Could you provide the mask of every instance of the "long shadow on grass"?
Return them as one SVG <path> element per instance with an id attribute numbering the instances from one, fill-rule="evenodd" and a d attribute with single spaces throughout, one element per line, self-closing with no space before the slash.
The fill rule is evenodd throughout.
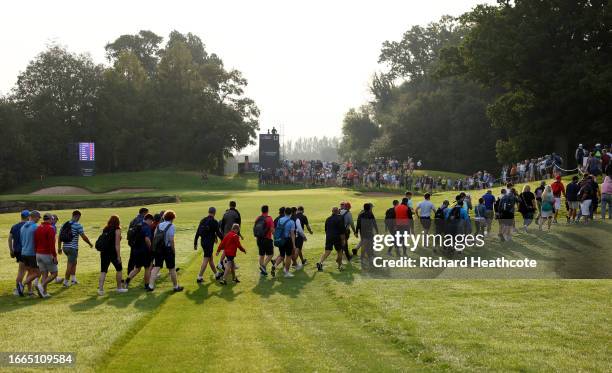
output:
<path id="1" fill-rule="evenodd" d="M 297 298 L 305 286 L 314 279 L 315 274 L 311 275 L 304 271 L 299 271 L 294 273 L 295 277 L 291 278 L 283 278 L 279 277 L 272 279 L 264 277 L 260 277 L 258 282 L 252 290 L 254 293 L 259 295 L 263 298 L 268 298 L 273 294 L 278 293 L 293 298 Z"/>

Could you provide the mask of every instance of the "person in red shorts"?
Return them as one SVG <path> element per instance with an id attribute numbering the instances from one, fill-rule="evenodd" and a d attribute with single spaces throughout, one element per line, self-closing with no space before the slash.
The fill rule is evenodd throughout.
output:
<path id="1" fill-rule="evenodd" d="M 234 223 L 231 229 L 221 242 L 218 247 L 216 255 L 218 255 L 223 250 L 226 258 L 225 272 L 219 284 L 225 285 L 227 284 L 226 280 L 228 275 L 231 273 L 234 282 L 239 284 L 239 281 L 235 274 L 235 264 L 234 260 L 238 249 L 246 254 L 246 250 L 242 247 L 238 233 L 241 225 Z"/>

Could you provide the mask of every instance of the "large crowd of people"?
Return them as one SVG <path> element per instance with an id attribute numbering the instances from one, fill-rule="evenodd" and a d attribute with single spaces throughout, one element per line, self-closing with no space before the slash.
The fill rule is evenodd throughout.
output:
<path id="1" fill-rule="evenodd" d="M 580 143 L 575 153 L 576 167 L 569 169 L 562 168 L 564 161 L 558 154 L 554 153 L 502 166 L 499 176 L 485 170 L 475 172 L 471 175 L 464 177 L 436 176 L 424 174 L 418 175 L 413 172 L 422 166 L 422 162 L 409 158 L 403 161 L 381 157 L 366 165 L 358 165 L 351 162 L 326 162 L 314 160 L 282 161 L 280 166 L 275 169 L 259 170 L 259 183 L 264 184 L 294 184 L 306 187 L 315 186 L 334 186 L 376 189 L 384 188 L 412 190 L 416 192 L 427 193 L 453 190 L 457 191 L 486 189 L 511 183 L 521 183 L 543 180 L 577 171 L 598 176 L 603 174 L 610 163 L 612 151 L 610 146 L 603 146 L 598 143 L 589 150 Z"/>
<path id="2" fill-rule="evenodd" d="M 444 201 L 439 207 L 433 204 L 430 193 L 425 193 L 424 200 L 417 204 L 413 203 L 413 192 L 407 191 L 401 200 L 394 200 L 384 214 L 384 223 L 379 227 L 371 203 L 364 204 L 355 221 L 353 217 L 351 202 L 344 201 L 333 207 L 324 225 L 325 241 L 324 250 L 315 267 L 321 272 L 327 258 L 335 249 L 337 269 L 342 271 L 344 263 L 359 255 L 364 266 L 373 254 L 372 245 L 374 235 L 381 233 L 416 233 L 415 221 L 419 221 L 423 233 L 428 234 L 433 227 L 437 234 L 452 235 L 472 233 L 491 236 L 493 220 L 498 220 L 499 230 L 497 234 L 501 241 L 510 241 L 516 232 L 527 231 L 534 221 L 540 230 L 558 223 L 558 215 L 565 205 L 567 224 L 588 223 L 597 216 L 597 210 L 601 208 L 601 219 L 612 219 L 612 168 L 607 166 L 607 172 L 600 186 L 595 175 L 584 173 L 582 177 L 576 176 L 566 186 L 559 175 L 549 186 L 544 180 L 533 192 L 527 183 L 520 192 L 509 181 L 496 197 L 490 188 L 475 201 L 469 193 L 463 192 L 456 195 L 454 201 Z M 143 271 L 144 291 L 154 291 L 161 269 L 165 267 L 169 272 L 174 291 L 179 292 L 184 288 L 178 284 L 176 263 L 175 224 L 177 217 L 175 211 L 163 211 L 153 215 L 143 206 L 124 232 L 118 215 L 111 215 L 94 245 L 88 238 L 81 223 L 81 211 L 74 211 L 70 220 L 57 227 L 58 218 L 55 214 L 25 210 L 21 212 L 20 221 L 11 227 L 8 244 L 11 257 L 18 263 L 15 294 L 21 296 L 37 294 L 43 298 L 50 297 L 49 286 L 54 283 L 69 287 L 79 284 L 76 276 L 80 239 L 100 252 L 100 272 L 97 292 L 102 297 L 109 267 L 113 264 L 116 274 L 116 292 L 127 292 L 132 280 Z M 253 232 L 258 250 L 260 275 L 275 277 L 280 270 L 285 278 L 293 277 L 292 269 L 299 272 L 308 263 L 302 252 L 309 233 L 313 232 L 303 207 L 286 206 L 279 208 L 277 217 L 273 219 L 268 205 L 263 205 L 259 216 L 254 219 Z M 198 243 L 203 251 L 203 259 L 196 283 L 203 283 L 205 272 L 209 267 L 218 283 L 225 285 L 229 280 L 238 283 L 236 258 L 238 251 L 247 252 L 241 242 L 244 234 L 242 217 L 233 200 L 220 220 L 216 220 L 216 207 L 210 207 L 207 214 L 199 224 L 194 237 L 193 249 L 198 251 Z M 126 273 L 123 277 L 123 260 L 122 241 L 124 233 L 130 250 Z M 58 277 L 59 258 L 62 254 L 66 256 L 64 278 Z M 351 234 L 359 240 L 352 248 L 349 243 Z M 406 255 L 406 248 L 396 247 L 397 255 Z M 518 223 L 517 215 L 522 215 L 523 223 Z M 213 254 L 220 257 L 216 265 Z M 391 246 L 387 255 L 393 255 Z"/>

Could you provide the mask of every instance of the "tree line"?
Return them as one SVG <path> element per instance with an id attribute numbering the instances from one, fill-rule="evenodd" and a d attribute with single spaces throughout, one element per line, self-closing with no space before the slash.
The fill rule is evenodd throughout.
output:
<path id="1" fill-rule="evenodd" d="M 207 51 L 201 39 L 192 33 L 171 32 L 164 45 L 163 38 L 150 31 L 144 31 L 131 35 L 123 35 L 105 46 L 109 66 L 94 63 L 89 55 L 71 53 L 62 46 L 52 45 L 33 59 L 18 77 L 16 85 L 10 94 L 0 99 L 0 189 L 6 189 L 39 175 L 59 175 L 72 173 L 73 162 L 67 158 L 70 143 L 96 142 L 96 167 L 100 172 L 134 171 L 152 168 L 178 167 L 217 170 L 222 167 L 224 156 L 253 143 L 258 125 L 259 111 L 253 100 L 243 95 L 247 81 L 239 71 L 226 69 L 220 57 Z"/>
<path id="2" fill-rule="evenodd" d="M 608 1 L 574 0 L 509 1 L 501 0 L 495 5 L 480 5 L 459 17 L 446 16 L 425 26 L 414 26 L 404 33 L 400 41 L 384 41 L 379 58 L 383 71 L 374 75 L 370 86 L 373 100 L 360 108 L 349 110 L 345 116 L 340 154 L 345 158 L 365 162 L 380 156 L 421 159 L 428 168 L 460 172 L 500 169 L 498 165 L 556 152 L 570 158 L 577 143 L 605 142 L 612 140 L 612 84 L 611 44 L 612 36 L 612 18 Z"/>

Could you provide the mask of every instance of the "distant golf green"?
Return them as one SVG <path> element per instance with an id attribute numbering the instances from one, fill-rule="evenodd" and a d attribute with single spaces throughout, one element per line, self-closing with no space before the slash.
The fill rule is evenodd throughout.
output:
<path id="1" fill-rule="evenodd" d="M 81 243 L 78 272 L 79 284 L 67 289 L 50 284 L 51 299 L 21 298 L 12 295 L 16 266 L 6 253 L 0 257 L 0 318 L 4 326 L 0 331 L 0 351 L 73 351 L 77 353 L 77 371 L 234 371 L 247 369 L 251 372 L 323 371 L 526 371 L 609 371 L 612 361 L 611 302 L 612 280 L 562 280 L 558 279 L 514 280 L 437 279 L 433 280 L 382 279 L 364 275 L 359 264 L 348 265 L 344 272 L 338 272 L 330 260 L 322 273 L 313 266 L 323 252 L 323 222 L 332 207 L 342 200 L 350 200 L 357 214 L 363 202 L 374 202 L 376 216 L 381 220 L 390 200 L 402 196 L 333 188 L 298 190 L 257 190 L 256 180 L 247 178 L 211 179 L 208 185 L 202 183 L 197 173 L 150 172 L 106 178 L 49 178 L 44 186 L 75 185 L 100 193 L 128 186 L 180 192 L 182 204 L 147 206 L 153 211 L 172 208 L 177 212 L 177 259 L 181 268 L 179 279 L 186 291 L 173 295 L 165 269 L 154 293 L 144 293 L 140 275 L 127 294 L 114 294 L 113 269 L 109 271 L 105 297 L 95 294 L 100 261 L 97 251 Z M 533 257 L 550 264 L 551 273 L 570 278 L 577 270 L 571 263 L 578 261 L 595 271 L 612 273 L 609 244 L 612 240 L 612 223 L 598 221 L 589 226 L 554 225 L 550 232 L 541 232 L 532 226 L 530 233 L 517 234 L 513 243 L 501 243 L 489 237 L 484 255 L 503 253 L 513 257 Z M 309 264 L 293 278 L 260 279 L 256 264 L 257 250 L 250 230 L 261 205 L 268 204 L 273 212 L 282 205 L 303 205 L 315 232 L 304 245 Z M 203 252 L 193 250 L 193 233 L 210 205 L 222 213 L 231 198 L 235 200 L 243 217 L 246 254 L 238 254 L 240 284 L 223 287 L 214 282 L 209 271 L 202 286 L 195 282 Z M 137 213 L 137 207 L 114 209 L 84 209 L 82 219 L 87 235 L 95 240 L 110 214 L 118 214 L 124 227 Z M 0 214 L 0 241 L 6 242 L 9 226 L 18 220 L 18 214 Z M 24 194 L 44 187 L 33 183 L 12 192 Z M 452 191 L 435 195 L 434 204 L 453 197 Z M 130 252 L 124 241 L 122 253 L 125 263 Z M 63 222 L 71 212 L 55 211 Z M 63 255 L 60 259 L 60 272 L 66 268 Z"/>

